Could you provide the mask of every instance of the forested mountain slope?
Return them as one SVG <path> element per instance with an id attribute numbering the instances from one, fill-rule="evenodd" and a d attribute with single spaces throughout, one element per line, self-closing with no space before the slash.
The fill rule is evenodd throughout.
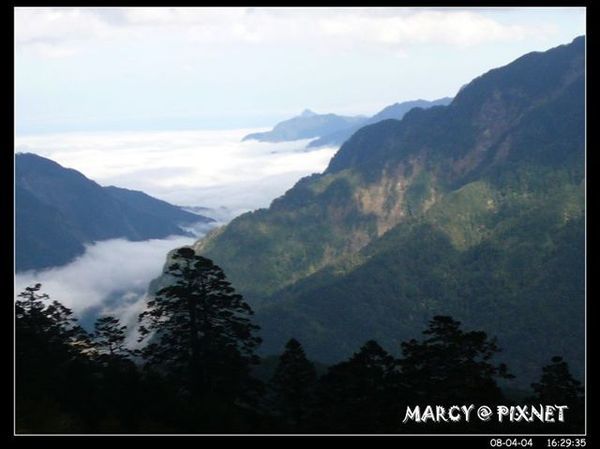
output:
<path id="1" fill-rule="evenodd" d="M 326 171 L 303 179 L 268 208 L 244 214 L 195 245 L 198 252 L 214 260 L 225 270 L 235 287 L 255 305 L 263 331 L 265 352 L 276 352 L 292 336 L 302 341 L 310 355 L 321 361 L 340 360 L 365 339 L 375 338 L 393 351 L 398 341 L 415 334 L 432 315 L 444 313 L 497 335 L 511 364 L 526 375 L 552 354 L 563 354 L 580 373 L 583 361 L 584 249 L 584 37 L 577 38 L 570 44 L 541 53 L 530 53 L 505 66 L 488 72 L 465 86 L 450 105 L 410 111 L 401 121 L 387 120 L 360 129 L 335 155 Z"/>

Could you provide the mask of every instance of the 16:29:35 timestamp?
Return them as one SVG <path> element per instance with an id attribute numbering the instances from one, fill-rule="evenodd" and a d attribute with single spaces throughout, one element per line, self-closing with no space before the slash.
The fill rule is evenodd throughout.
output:
<path id="1" fill-rule="evenodd" d="M 580 447 L 581 448 L 586 447 L 586 438 L 548 438 L 546 441 L 546 447 L 553 448 L 576 448 Z"/>

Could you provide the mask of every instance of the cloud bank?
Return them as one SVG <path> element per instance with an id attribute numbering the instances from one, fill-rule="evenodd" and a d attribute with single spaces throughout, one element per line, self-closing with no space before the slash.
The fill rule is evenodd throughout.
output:
<path id="1" fill-rule="evenodd" d="M 48 294 L 52 300 L 57 300 L 73 310 L 74 314 L 86 328 L 90 329 L 95 318 L 100 315 L 109 314 L 118 316 L 132 330 L 135 326 L 135 321 L 145 302 L 145 295 L 149 282 L 160 274 L 166 259 L 166 255 L 171 249 L 193 243 L 193 238 L 172 237 L 167 239 L 136 242 L 116 239 L 99 242 L 88 246 L 84 254 L 68 265 L 44 270 L 23 272 L 15 276 L 15 297 L 28 286 L 41 283 L 43 292 Z"/>
<path id="2" fill-rule="evenodd" d="M 230 131 L 111 132 L 107 133 L 72 133 L 16 137 L 16 151 L 35 153 L 54 160 L 64 166 L 78 170 L 101 185 L 112 185 L 138 190 L 177 205 L 228 209 L 234 215 L 261 207 L 268 207 L 271 201 L 285 192 L 301 177 L 324 170 L 337 148 L 323 148 L 308 152 L 304 150 L 308 140 L 278 143 L 264 143 L 252 141 L 241 142 L 242 137 L 256 129 L 242 129 Z"/>
<path id="3" fill-rule="evenodd" d="M 79 314 L 103 302 L 106 297 L 113 293 L 122 292 L 126 293 L 143 291 L 147 288 L 149 281 L 160 274 L 168 251 L 174 248 L 194 243 L 194 238 L 173 237 L 167 239 L 133 242 L 122 239 L 112 239 L 88 245 L 84 254 L 68 265 L 37 271 L 29 271 L 17 274 L 15 288 L 19 292 L 32 283 L 39 282 L 43 284 L 43 290 L 53 298 L 59 300 Z"/>

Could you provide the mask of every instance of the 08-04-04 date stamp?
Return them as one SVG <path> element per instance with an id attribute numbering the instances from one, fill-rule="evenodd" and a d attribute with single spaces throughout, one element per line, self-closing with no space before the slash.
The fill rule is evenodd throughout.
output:
<path id="1" fill-rule="evenodd" d="M 575 438 L 576 437 L 571 438 L 567 437 L 545 438 L 543 441 L 537 440 L 535 445 L 533 438 L 526 438 L 508 437 L 506 438 L 494 438 L 490 439 L 489 444 L 490 447 L 506 448 L 513 447 L 536 447 L 559 448 L 585 448 L 587 443 L 586 438 L 581 437 Z"/>

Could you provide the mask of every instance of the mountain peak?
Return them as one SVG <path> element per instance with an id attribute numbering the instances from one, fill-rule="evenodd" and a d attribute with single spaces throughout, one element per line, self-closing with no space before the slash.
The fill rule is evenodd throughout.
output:
<path id="1" fill-rule="evenodd" d="M 309 117 L 317 115 L 315 112 L 309 109 L 304 109 L 300 116 L 301 117 Z"/>
<path id="2" fill-rule="evenodd" d="M 302 139 L 315 138 L 348 128 L 360 122 L 364 121 L 364 117 L 358 116 L 354 117 L 348 116 L 342 116 L 330 113 L 324 114 L 318 114 L 309 109 L 305 109 L 299 116 L 295 116 L 287 120 L 277 123 L 271 131 L 249 134 L 241 140 L 256 140 L 266 142 L 275 142 L 290 141 Z"/>

